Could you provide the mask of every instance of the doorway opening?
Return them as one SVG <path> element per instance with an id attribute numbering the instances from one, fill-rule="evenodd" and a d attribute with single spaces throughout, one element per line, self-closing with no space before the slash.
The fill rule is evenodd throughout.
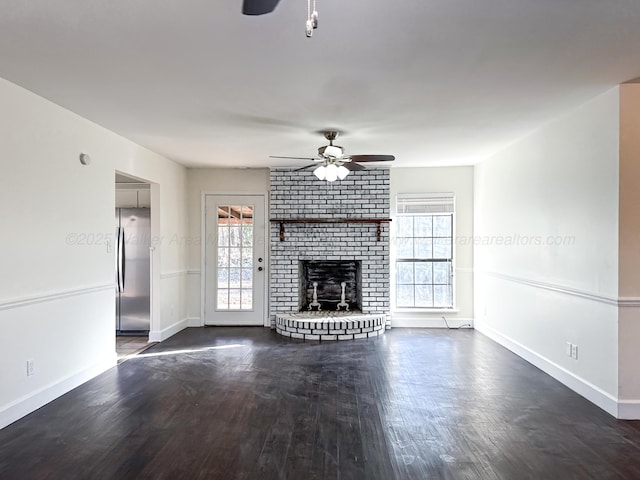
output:
<path id="1" fill-rule="evenodd" d="M 148 342 L 151 326 L 151 186 L 148 182 L 116 172 L 115 177 L 115 217 L 114 254 L 116 290 L 115 294 L 116 314 L 115 322 L 116 350 L 118 356 L 128 355 L 143 349 Z"/>

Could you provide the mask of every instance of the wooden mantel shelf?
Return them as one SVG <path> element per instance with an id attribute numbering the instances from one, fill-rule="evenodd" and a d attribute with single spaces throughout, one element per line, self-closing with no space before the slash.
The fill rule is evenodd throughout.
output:
<path id="1" fill-rule="evenodd" d="M 312 223 L 316 224 L 333 223 L 372 223 L 377 224 L 377 241 L 381 241 L 381 223 L 388 223 L 393 220 L 389 218 L 293 218 L 289 219 L 271 218 L 271 222 L 280 224 L 280 241 L 284 241 L 285 237 L 285 233 L 284 224 L 289 223 Z"/>

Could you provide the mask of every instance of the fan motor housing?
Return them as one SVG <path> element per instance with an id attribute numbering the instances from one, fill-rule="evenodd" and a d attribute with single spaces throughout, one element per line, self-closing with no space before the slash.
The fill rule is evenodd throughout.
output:
<path id="1" fill-rule="evenodd" d="M 318 148 L 318 155 L 321 157 L 339 157 L 343 155 L 344 151 L 343 147 L 335 145 L 327 145 Z M 332 151 L 332 149 L 339 149 L 340 151 L 339 155 L 334 155 L 335 151 Z M 327 148 L 329 148 L 330 146 L 330 153 L 325 154 Z"/>

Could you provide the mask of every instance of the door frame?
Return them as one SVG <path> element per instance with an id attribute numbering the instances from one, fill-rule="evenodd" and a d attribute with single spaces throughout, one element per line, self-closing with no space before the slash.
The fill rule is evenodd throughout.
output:
<path id="1" fill-rule="evenodd" d="M 270 247 L 271 243 L 270 236 L 271 225 L 270 224 L 268 202 L 268 192 L 245 192 L 205 191 L 201 191 L 201 208 L 200 217 L 201 221 L 200 250 L 201 259 L 200 278 L 200 325 L 205 327 L 206 280 L 206 202 L 207 196 L 213 196 L 217 197 L 228 196 L 245 196 L 249 195 L 262 197 L 263 201 L 265 216 L 265 248 L 264 257 L 265 261 L 264 270 L 265 276 L 264 287 L 264 315 L 262 326 L 271 328 L 270 313 L 269 282 L 270 284 Z"/>
<path id="2" fill-rule="evenodd" d="M 154 244 L 153 240 L 161 238 L 160 218 L 161 210 L 161 184 L 157 182 L 122 169 L 115 168 L 114 172 L 139 181 L 139 183 L 149 185 L 151 201 L 150 208 L 150 238 L 152 239 L 152 244 L 150 248 L 150 267 L 149 271 L 150 281 L 150 326 L 148 337 L 148 342 L 160 342 L 169 337 L 163 337 L 161 329 L 160 315 L 161 309 L 161 268 L 159 250 Z M 114 195 L 113 210 L 117 208 Z M 115 247 L 112 242 L 111 251 L 115 253 Z"/>

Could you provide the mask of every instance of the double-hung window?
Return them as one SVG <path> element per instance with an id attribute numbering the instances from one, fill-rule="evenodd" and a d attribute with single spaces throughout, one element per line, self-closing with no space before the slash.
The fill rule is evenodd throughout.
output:
<path id="1" fill-rule="evenodd" d="M 396 200 L 396 236 L 395 259 L 395 307 L 400 308 L 454 308 L 453 278 L 454 198 L 453 194 L 398 194 Z"/>

